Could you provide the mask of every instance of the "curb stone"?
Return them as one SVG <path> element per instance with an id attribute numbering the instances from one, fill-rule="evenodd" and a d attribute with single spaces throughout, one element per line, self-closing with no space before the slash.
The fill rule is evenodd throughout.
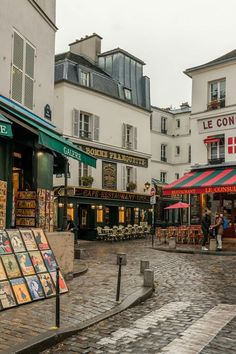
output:
<path id="1" fill-rule="evenodd" d="M 160 251 L 168 252 L 173 253 L 193 254 L 207 255 L 222 256 L 236 256 L 236 252 L 232 251 L 205 251 L 197 250 L 179 249 L 172 249 L 161 247 L 154 247 L 153 249 Z"/>
<path id="2" fill-rule="evenodd" d="M 141 288 L 129 295 L 119 304 L 108 311 L 91 319 L 84 321 L 80 324 L 73 327 L 69 327 L 65 329 L 55 329 L 50 330 L 45 333 L 41 334 L 29 341 L 24 343 L 23 344 L 4 352 L 4 354 L 37 354 L 64 340 L 69 337 L 76 334 L 81 331 L 117 314 L 123 311 L 144 301 L 148 298 L 152 296 L 154 289 L 150 288 L 141 287 Z"/>

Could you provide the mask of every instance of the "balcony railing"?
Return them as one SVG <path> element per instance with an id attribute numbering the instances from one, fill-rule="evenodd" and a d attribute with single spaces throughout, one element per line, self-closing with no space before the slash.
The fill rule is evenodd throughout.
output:
<path id="1" fill-rule="evenodd" d="M 161 157 L 161 161 L 166 162 L 167 162 L 167 158 L 162 156 Z"/>
<path id="2" fill-rule="evenodd" d="M 82 130 L 80 130 L 79 133 L 80 138 L 88 140 L 92 140 L 92 136 L 91 132 Z"/>
<path id="3" fill-rule="evenodd" d="M 212 165 L 224 163 L 222 162 L 225 162 L 225 158 L 223 157 L 218 157 L 220 158 L 216 158 L 208 159 L 208 163 Z"/>
<path id="4" fill-rule="evenodd" d="M 209 102 L 207 106 L 207 110 L 216 110 L 214 109 L 224 108 L 225 106 L 225 99 L 222 99 L 218 100 L 213 100 Z"/>

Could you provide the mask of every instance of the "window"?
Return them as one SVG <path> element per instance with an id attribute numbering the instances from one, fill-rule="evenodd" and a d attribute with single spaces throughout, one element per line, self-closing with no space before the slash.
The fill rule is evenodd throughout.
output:
<path id="1" fill-rule="evenodd" d="M 88 72 L 80 71 L 80 84 L 88 87 L 90 86 L 90 76 Z"/>
<path id="2" fill-rule="evenodd" d="M 16 101 L 22 104 L 28 108 L 32 110 L 33 108 L 33 102 L 34 80 L 34 67 L 35 49 L 22 37 L 18 33 L 14 32 L 13 37 L 13 49 L 12 72 L 12 77 L 11 98 Z"/>
<path id="3" fill-rule="evenodd" d="M 160 180 L 162 183 L 166 183 L 167 181 L 167 172 L 165 172 L 161 171 L 160 174 Z"/>
<path id="4" fill-rule="evenodd" d="M 189 145 L 188 150 L 188 162 L 191 163 L 191 145 Z"/>
<path id="5" fill-rule="evenodd" d="M 216 109 L 225 107 L 225 92 L 226 82 L 224 78 L 223 80 L 215 81 L 210 83 L 209 86 L 209 100 L 208 109 L 213 110 L 211 109 Z"/>
<path id="6" fill-rule="evenodd" d="M 180 154 L 180 146 L 176 146 L 176 156 L 179 156 Z"/>
<path id="7" fill-rule="evenodd" d="M 126 148 L 127 149 L 133 149 L 137 150 L 137 128 L 133 126 L 127 124 L 123 124 L 122 139 L 122 147 Z"/>
<path id="8" fill-rule="evenodd" d="M 210 142 L 210 139 L 208 143 L 207 142 L 208 158 L 208 162 L 211 164 L 217 164 L 221 163 L 225 161 L 225 141 L 224 136 L 220 135 L 213 137 L 211 138 L 216 141 Z"/>
<path id="9" fill-rule="evenodd" d="M 179 179 L 179 173 L 175 173 L 175 178 L 176 180 Z"/>
<path id="10" fill-rule="evenodd" d="M 88 140 L 94 140 L 98 141 L 99 139 L 99 129 L 100 119 L 98 116 L 83 112 L 77 111 L 79 110 L 74 109 L 73 112 L 73 118 L 72 116 L 73 122 L 73 127 L 72 136 L 77 137 Z"/>
<path id="11" fill-rule="evenodd" d="M 166 152 L 167 150 L 167 145 L 163 144 L 161 144 L 161 161 L 166 162 L 167 162 Z"/>
<path id="12" fill-rule="evenodd" d="M 127 88 L 124 88 L 124 93 L 125 99 L 130 100 L 131 100 L 132 97 L 131 90 Z"/>
<path id="13" fill-rule="evenodd" d="M 167 118 L 165 117 L 161 117 L 161 133 L 166 134 L 167 134 Z"/>
<path id="14" fill-rule="evenodd" d="M 124 190 L 131 191 L 131 192 L 136 190 L 137 186 L 137 168 L 129 166 L 122 166 L 122 189 Z"/>
<path id="15" fill-rule="evenodd" d="M 176 119 L 176 128 L 180 128 L 180 119 Z"/>
<path id="16" fill-rule="evenodd" d="M 86 185 L 88 186 L 86 182 L 83 177 L 86 177 L 91 176 L 91 168 L 87 165 L 83 163 L 79 162 L 78 177 L 78 185 L 81 186 L 86 186 Z"/>

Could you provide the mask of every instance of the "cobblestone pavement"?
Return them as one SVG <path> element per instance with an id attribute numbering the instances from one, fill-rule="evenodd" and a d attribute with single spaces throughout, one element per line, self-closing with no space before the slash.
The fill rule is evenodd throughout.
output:
<path id="1" fill-rule="evenodd" d="M 152 298 L 139 305 L 127 310 L 88 329 L 68 339 L 43 353 L 53 353 L 112 354 L 145 353 L 152 354 L 156 353 L 167 354 L 218 354 L 222 353 L 236 354 L 236 276 L 235 272 L 236 256 L 221 256 L 169 253 L 154 250 L 139 242 L 134 241 L 123 244 L 128 259 L 127 270 L 132 264 L 136 270 L 140 259 L 148 259 L 155 272 L 156 290 Z M 136 272 L 129 276 L 136 278 Z M 106 247 L 101 244 L 100 248 Z"/>

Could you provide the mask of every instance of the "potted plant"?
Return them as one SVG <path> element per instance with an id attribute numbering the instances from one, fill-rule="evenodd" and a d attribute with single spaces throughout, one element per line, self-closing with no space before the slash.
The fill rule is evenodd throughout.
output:
<path id="1" fill-rule="evenodd" d="M 81 177 L 81 181 L 83 186 L 90 187 L 91 187 L 94 180 L 94 178 L 90 175 L 86 176 Z"/>
<path id="2" fill-rule="evenodd" d="M 132 182 L 131 180 L 127 185 L 127 191 L 133 192 L 136 188 L 136 183 Z"/>

